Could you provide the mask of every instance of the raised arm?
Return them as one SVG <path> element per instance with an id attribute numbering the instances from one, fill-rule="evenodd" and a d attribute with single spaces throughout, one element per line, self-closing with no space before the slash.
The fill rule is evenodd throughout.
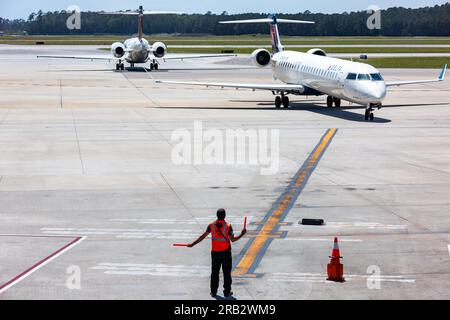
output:
<path id="1" fill-rule="evenodd" d="M 231 234 L 230 241 L 234 243 L 235 242 L 240 240 L 247 232 L 246 228 L 245 230 L 244 228 L 241 233 L 238 237 L 235 237 L 234 234 L 232 236 Z"/>

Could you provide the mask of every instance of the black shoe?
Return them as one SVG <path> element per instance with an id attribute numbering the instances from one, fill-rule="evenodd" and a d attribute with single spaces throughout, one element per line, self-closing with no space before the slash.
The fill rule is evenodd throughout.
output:
<path id="1" fill-rule="evenodd" d="M 217 297 L 217 293 L 215 293 L 211 292 L 210 294 L 212 298 L 216 298 Z"/>
<path id="2" fill-rule="evenodd" d="M 224 291 L 224 296 L 227 298 L 233 296 L 233 292 L 231 290 L 229 293 L 225 293 Z"/>

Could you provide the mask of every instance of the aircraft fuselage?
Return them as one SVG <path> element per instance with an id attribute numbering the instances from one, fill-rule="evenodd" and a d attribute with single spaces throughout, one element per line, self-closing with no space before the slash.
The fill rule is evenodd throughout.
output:
<path id="1" fill-rule="evenodd" d="M 123 43 L 126 50 L 126 54 L 124 57 L 125 60 L 130 63 L 146 63 L 149 59 L 151 48 L 148 41 L 142 38 L 141 39 L 137 38 L 132 38 L 128 39 Z"/>
<path id="2" fill-rule="evenodd" d="M 367 64 L 355 62 L 323 56 L 291 51 L 283 51 L 273 55 L 271 63 L 272 69 L 275 77 L 288 84 L 297 84 L 307 88 L 313 89 L 321 93 L 358 104 L 367 105 L 372 104 L 376 105 L 381 104 L 386 96 L 386 84 L 379 71 L 375 68 Z"/>

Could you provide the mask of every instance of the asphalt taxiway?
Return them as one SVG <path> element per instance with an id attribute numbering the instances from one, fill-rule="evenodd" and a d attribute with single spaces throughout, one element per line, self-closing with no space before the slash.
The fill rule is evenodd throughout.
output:
<path id="1" fill-rule="evenodd" d="M 368 123 L 363 120 L 364 107 L 344 103 L 341 109 L 328 109 L 323 97 L 293 97 L 290 110 L 275 110 L 271 93 L 246 90 L 196 88 L 153 83 L 155 79 L 243 82 L 273 82 L 270 70 L 249 68 L 239 60 L 236 64 L 218 59 L 163 63 L 159 72 L 116 72 L 112 64 L 86 61 L 39 60 L 34 57 L 40 52 L 84 54 L 92 50 L 85 47 L 65 47 L 61 50 L 36 47 L 13 48 L 0 45 L 0 299 L 209 299 L 210 242 L 206 241 L 193 249 L 173 248 L 172 243 L 192 241 L 205 230 L 218 208 L 225 207 L 236 233 L 242 228 L 244 215 L 248 217 L 249 236 L 232 246 L 235 265 L 234 292 L 237 299 L 450 299 L 450 82 L 390 89 L 383 109 L 376 112 L 374 122 Z M 279 131 L 279 166 L 276 174 L 262 175 L 260 166 L 248 164 L 209 165 L 204 162 L 178 165 L 173 161 L 174 133 L 181 129 L 191 132 L 200 120 L 204 130 L 215 129 L 220 132 L 232 129 Z M 326 270 L 334 236 L 338 236 L 345 269 L 346 283 L 326 282 Z M 387 80 L 436 78 L 440 70 L 388 70 L 381 70 Z M 321 218 L 327 223 L 322 226 L 304 226 L 297 223 L 303 218 Z"/>

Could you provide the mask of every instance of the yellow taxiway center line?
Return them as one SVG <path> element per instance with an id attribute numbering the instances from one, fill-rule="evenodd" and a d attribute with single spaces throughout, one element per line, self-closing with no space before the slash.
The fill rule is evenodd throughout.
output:
<path id="1" fill-rule="evenodd" d="M 271 235 L 272 231 L 277 227 L 285 211 L 292 202 L 298 200 L 294 196 L 305 181 L 306 177 L 308 177 L 314 169 L 318 161 L 321 157 L 337 130 L 333 128 L 328 130 L 316 148 L 301 172 L 296 179 L 294 186 L 287 191 L 271 215 L 260 230 L 236 267 L 234 273 L 235 276 L 250 276 L 249 271 L 258 256 L 261 252 L 268 239 L 273 238 Z"/>

